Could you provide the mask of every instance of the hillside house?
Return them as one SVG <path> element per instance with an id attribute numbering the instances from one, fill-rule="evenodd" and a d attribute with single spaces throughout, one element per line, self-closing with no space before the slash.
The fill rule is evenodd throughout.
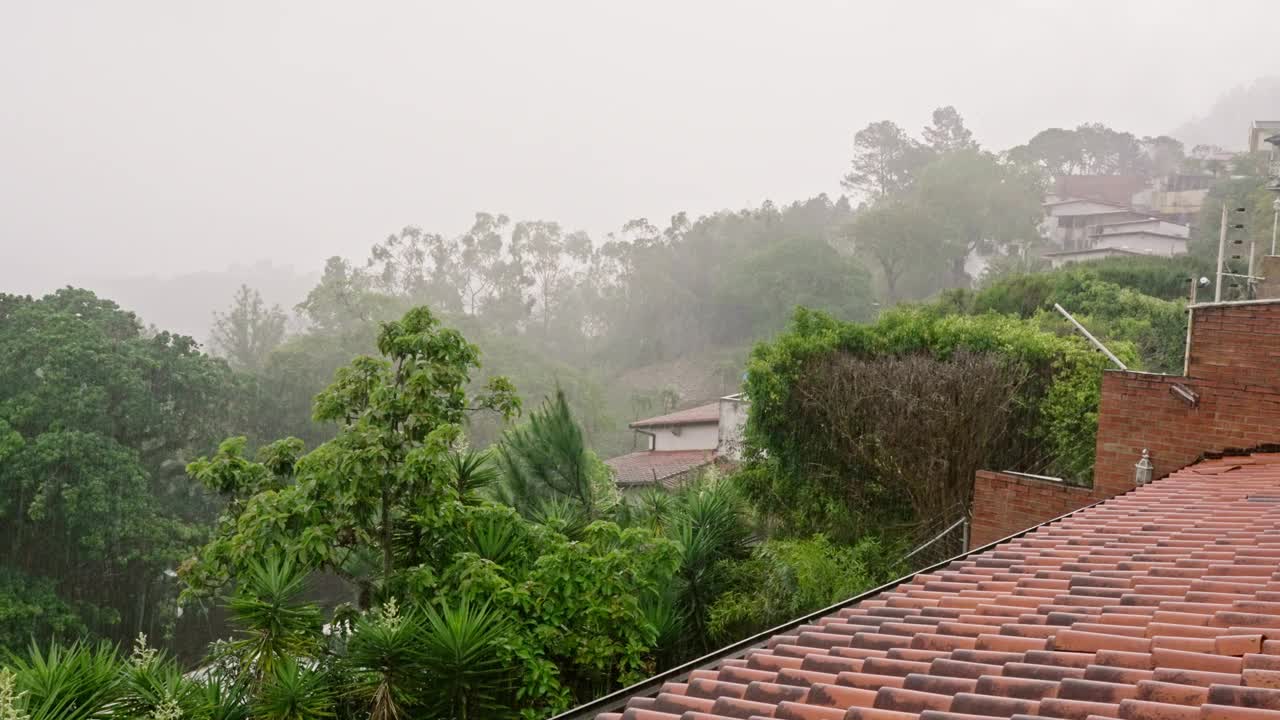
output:
<path id="1" fill-rule="evenodd" d="M 711 464 L 718 462 L 734 462 L 741 458 L 743 428 L 746 422 L 748 402 L 741 393 L 721 398 L 717 401 L 655 417 L 635 421 L 629 424 L 641 439 L 644 449 L 604 461 L 614 475 L 616 484 L 623 489 L 658 486 L 668 488 L 677 486 Z"/>

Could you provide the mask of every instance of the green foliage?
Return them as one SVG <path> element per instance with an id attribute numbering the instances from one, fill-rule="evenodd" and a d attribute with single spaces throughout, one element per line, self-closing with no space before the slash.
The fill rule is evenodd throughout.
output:
<path id="1" fill-rule="evenodd" d="M 854 596 L 891 579 L 899 571 L 888 557 L 901 557 L 900 549 L 895 547 L 889 552 L 876 536 L 868 536 L 852 546 L 834 544 L 821 533 L 807 538 L 790 540 L 772 539 L 756 547 L 749 558 L 731 562 L 725 567 L 726 581 L 731 589 L 718 597 L 710 609 L 710 632 L 717 642 L 724 643 L 743 638 Z"/>
<path id="2" fill-rule="evenodd" d="M 270 353 L 284 341 L 287 318 L 280 306 L 267 307 L 258 292 L 243 284 L 236 294 L 231 308 L 223 313 L 216 313 L 210 342 L 234 368 L 255 372 L 262 370 Z"/>
<path id="3" fill-rule="evenodd" d="M 361 616 L 351 634 L 343 661 L 348 677 L 349 693 L 369 710 L 369 720 L 398 720 L 409 717 L 409 709 L 419 704 L 427 684 L 419 671 L 423 661 L 422 627 L 416 612 L 401 613 L 393 598 L 378 611 Z"/>
<path id="4" fill-rule="evenodd" d="M 1093 334 L 1122 352 L 1132 346 L 1139 369 L 1176 374 L 1182 371 L 1186 328 L 1184 308 L 1190 280 L 1210 271 L 1191 258 L 1117 258 L 1077 265 L 1050 272 L 999 278 L 971 295 L 953 295 L 943 300 L 942 308 L 963 313 L 1002 313 L 1033 319 L 1042 327 L 1061 335 L 1069 335 L 1075 332 L 1053 308 L 1055 302 L 1072 312 Z"/>
<path id="5" fill-rule="evenodd" d="M 507 432 L 499 446 L 498 456 L 502 470 L 501 482 L 496 489 L 496 498 L 530 516 L 543 512 L 542 506 L 549 502 L 566 501 L 573 503 L 584 515 L 587 522 L 601 516 L 609 503 L 610 474 L 603 465 L 587 447 L 580 427 L 574 419 L 564 392 L 557 389 L 555 399 L 545 401 L 541 407 L 531 413 L 526 423 Z"/>
<path id="6" fill-rule="evenodd" d="M 160 633 L 172 625 L 173 586 L 158 579 L 183 556 L 202 531 L 198 524 L 213 514 L 209 502 L 181 478 L 182 459 L 209 447 L 230 425 L 237 381 L 224 362 L 204 356 L 191 338 L 145 330 L 137 317 L 87 291 L 67 288 L 40 299 L 0 294 L 0 548 L 0 568 L 54 580 L 52 591 L 74 608 L 89 631 L 121 640 L 139 629 Z M 45 632 L 37 622 L 29 631 Z"/>
<path id="7" fill-rule="evenodd" d="M 806 236 L 771 245 L 732 261 L 717 281 L 716 296 L 717 310 L 724 318 L 725 325 L 720 330 L 743 342 L 767 337 L 784 327 L 793 307 L 798 304 L 826 311 L 839 318 L 850 320 L 868 320 L 874 303 L 870 274 L 854 259 L 842 256 L 826 241 L 818 237 Z"/>
<path id="8" fill-rule="evenodd" d="M 501 644 L 509 633 L 508 621 L 487 605 L 475 606 L 469 597 L 463 596 L 458 603 L 437 608 L 428 605 L 425 609 L 421 637 L 421 665 L 429 672 L 433 698 L 433 717 L 459 719 L 490 717 L 503 708 L 503 700 L 509 693 L 510 676 L 502 660 Z"/>
<path id="9" fill-rule="evenodd" d="M 0 652 L 22 648 L 35 639 L 67 640 L 82 636 L 88 631 L 77 610 L 57 595 L 54 581 L 45 578 L 33 577 L 0 566 Z"/>
<path id="10" fill-rule="evenodd" d="M 24 655 L 11 654 L 6 663 L 13 675 L 16 692 L 22 694 L 23 711 L 29 720 L 94 720 L 111 717 L 108 707 L 122 695 L 123 674 L 121 662 L 113 646 L 104 642 L 95 644 L 76 642 L 66 646 L 51 644 L 46 647 L 33 643 Z"/>
<path id="11" fill-rule="evenodd" d="M 275 675 L 278 668 L 287 662 L 318 657 L 320 649 L 319 639 L 323 622 L 320 610 L 315 604 L 297 602 L 305 587 L 307 571 L 293 561 L 276 556 L 251 563 L 246 573 L 238 576 L 239 583 L 234 594 L 226 604 L 234 625 L 239 626 L 240 638 L 226 645 L 223 659 L 230 659 L 241 673 L 236 682 L 246 682 L 256 687 Z"/>
<path id="12" fill-rule="evenodd" d="M 1259 255 L 1269 253 L 1274 217 L 1273 203 L 1276 195 L 1267 189 L 1269 181 L 1265 173 L 1252 173 L 1220 181 L 1213 186 L 1202 207 L 1189 244 L 1189 252 L 1211 270 L 1216 262 L 1221 226 L 1221 214 L 1224 203 L 1229 211 L 1225 264 L 1231 272 L 1241 273 L 1247 271 L 1250 242 L 1254 243 Z M 1224 291 L 1224 297 L 1243 297 L 1239 287 L 1234 292 L 1228 286 Z"/>
<path id="13" fill-rule="evenodd" d="M 478 366 L 479 350 L 455 330 L 443 328 L 427 308 L 414 308 L 399 321 L 384 323 L 377 342 L 383 358 L 361 357 L 337 371 L 334 383 L 316 398 L 315 417 L 338 424 L 337 437 L 294 461 L 301 446 L 295 441 L 267 447 L 265 458 L 276 470 L 262 463 L 246 463 L 239 457 L 243 442 L 224 444 L 215 460 L 202 459 L 189 466 L 192 474 L 222 490 L 258 489 L 221 519 L 213 541 L 181 569 L 193 593 L 207 593 L 248 569 L 252 560 L 279 551 L 309 567 L 325 567 L 349 579 L 361 588 L 362 602 L 369 606 L 373 593 L 396 583 L 395 543 L 410 515 L 440 521 L 452 506 L 434 504 L 448 489 L 457 465 L 450 466 L 450 454 L 468 412 L 485 408 L 507 416 L 519 411 L 519 401 L 505 377 L 490 378 L 486 392 L 469 400 L 466 390 L 470 372 Z M 377 552 L 382 560 L 376 569 L 360 559 L 369 552 Z M 266 480 L 291 470 L 291 483 Z M 218 480 L 219 472 L 233 479 Z"/>
<path id="14" fill-rule="evenodd" d="M 272 667 L 252 705 L 252 718 L 264 720 L 319 720 L 336 716 L 333 710 L 334 699 L 329 679 L 323 671 L 305 667 L 293 658 L 286 658 Z"/>
<path id="15" fill-rule="evenodd" d="M 748 371 L 747 391 L 752 400 L 747 440 L 751 447 L 767 452 L 767 459 L 742 478 L 753 503 L 788 532 L 804 534 L 821 531 L 857 537 L 885 523 L 902 521 L 902 502 L 876 500 L 877 495 L 894 491 L 878 484 L 873 470 L 850 462 L 832 429 L 813 425 L 820 420 L 805 413 L 792 391 L 795 383 L 807 375 L 812 363 L 835 352 L 849 353 L 858 357 L 894 357 L 918 353 L 944 360 L 958 351 L 993 353 L 1024 369 L 1028 380 L 1021 385 L 1006 442 L 989 462 L 1013 468 L 1035 462 L 1035 470 L 1076 480 L 1087 479 L 1093 455 L 1082 450 L 1093 446 L 1101 371 L 1106 361 L 1076 337 L 1061 337 L 1041 330 L 1032 322 L 999 315 L 965 316 L 947 314 L 934 309 L 902 308 L 884 314 L 876 324 L 868 326 L 842 323 L 820 313 L 798 309 L 790 332 L 754 349 Z"/>

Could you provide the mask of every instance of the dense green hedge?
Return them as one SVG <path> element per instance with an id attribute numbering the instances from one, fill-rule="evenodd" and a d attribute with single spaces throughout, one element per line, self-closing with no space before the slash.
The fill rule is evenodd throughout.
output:
<path id="1" fill-rule="evenodd" d="M 759 508 L 773 508 L 781 525 L 794 532 L 825 530 L 841 536 L 857 536 L 902 517 L 904 505 L 895 488 L 878 486 L 872 469 L 851 466 L 833 446 L 831 431 L 807 416 L 792 393 L 794 383 L 814 359 L 841 352 L 870 357 L 921 353 L 943 360 L 960 350 L 997 354 L 1025 368 L 1028 379 L 1020 391 L 1009 435 L 991 462 L 992 466 L 1058 475 L 1076 482 L 1088 482 L 1091 471 L 1101 373 L 1108 361 L 1078 337 L 1062 336 L 1041 329 L 1035 322 L 1005 315 L 960 315 L 932 307 L 906 307 L 887 312 L 872 326 L 842 322 L 821 313 L 798 308 L 788 332 L 753 349 L 745 388 L 752 401 L 747 443 L 759 461 L 744 474 L 744 483 Z M 871 507 L 849 507 L 843 503 L 849 483 L 861 483 L 860 504 L 872 497 Z M 1117 350 L 1132 360 L 1132 348 L 1123 344 Z"/>

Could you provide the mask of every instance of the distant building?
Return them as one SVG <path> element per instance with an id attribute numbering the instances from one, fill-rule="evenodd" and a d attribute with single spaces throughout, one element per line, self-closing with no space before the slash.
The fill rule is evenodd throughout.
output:
<path id="1" fill-rule="evenodd" d="M 1135 209 L 1188 225 L 1196 220 L 1216 178 L 1212 175 L 1196 174 L 1175 174 L 1157 178 L 1147 187 L 1134 194 L 1130 202 Z"/>
<path id="2" fill-rule="evenodd" d="M 1056 179 L 1052 192 L 1046 196 L 1041 232 L 1053 250 L 1043 255 L 1054 266 L 1121 255 L 1177 255 L 1186 253 L 1191 224 L 1201 210 L 1214 179 L 1211 175 L 1172 174 L 1149 180 L 1135 176 L 1066 176 Z"/>
<path id="3" fill-rule="evenodd" d="M 1099 226 L 1110 224 L 1151 219 L 1150 215 L 1139 212 L 1128 205 L 1081 198 L 1067 198 L 1044 203 L 1045 217 L 1042 226 L 1042 230 L 1052 245 L 1066 252 L 1088 249 L 1090 237 Z"/>
<path id="4" fill-rule="evenodd" d="M 1134 195 L 1148 188 L 1149 184 L 1145 178 L 1134 175 L 1066 175 L 1056 177 L 1050 199 L 1063 199 L 1072 198 L 1089 199 L 1124 207 L 1131 205 Z"/>
<path id="5" fill-rule="evenodd" d="M 1249 133 L 1248 146 L 1250 153 L 1264 151 L 1268 149 L 1266 144 L 1269 138 L 1275 136 L 1280 135 L 1280 120 L 1255 120 L 1251 125 Z"/>
<path id="6" fill-rule="evenodd" d="M 644 438 L 646 449 L 606 460 L 619 488 L 628 489 L 657 486 L 671 489 L 689 479 L 702 469 L 718 461 L 734 462 L 741 459 L 743 430 L 747 419 L 748 402 L 741 393 L 724 397 L 714 402 L 631 423 L 629 427 Z"/>

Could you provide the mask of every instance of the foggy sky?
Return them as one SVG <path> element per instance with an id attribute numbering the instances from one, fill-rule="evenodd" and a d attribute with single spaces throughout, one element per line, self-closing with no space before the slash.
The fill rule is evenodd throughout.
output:
<path id="1" fill-rule="evenodd" d="M 501 211 L 519 219 L 554 219 L 597 235 L 644 215 L 660 225 L 679 209 L 693 214 L 838 192 L 856 129 L 887 117 L 916 132 L 937 105 L 956 105 L 983 144 L 998 149 L 1023 142 L 1039 129 L 1097 121 L 1142 135 L 1164 133 L 1205 111 L 1219 93 L 1280 69 L 1280 37 L 1271 0 L 1179 2 L 1174 0 L 1019 2 L 766 2 L 677 0 L 552 2 L 117 1 L 0 0 L 0 291 L 39 292 L 94 274 L 192 272 L 269 259 L 314 272 L 330 254 L 364 257 L 369 245 L 408 223 L 451 234 L 464 230 L 475 210 Z"/>

